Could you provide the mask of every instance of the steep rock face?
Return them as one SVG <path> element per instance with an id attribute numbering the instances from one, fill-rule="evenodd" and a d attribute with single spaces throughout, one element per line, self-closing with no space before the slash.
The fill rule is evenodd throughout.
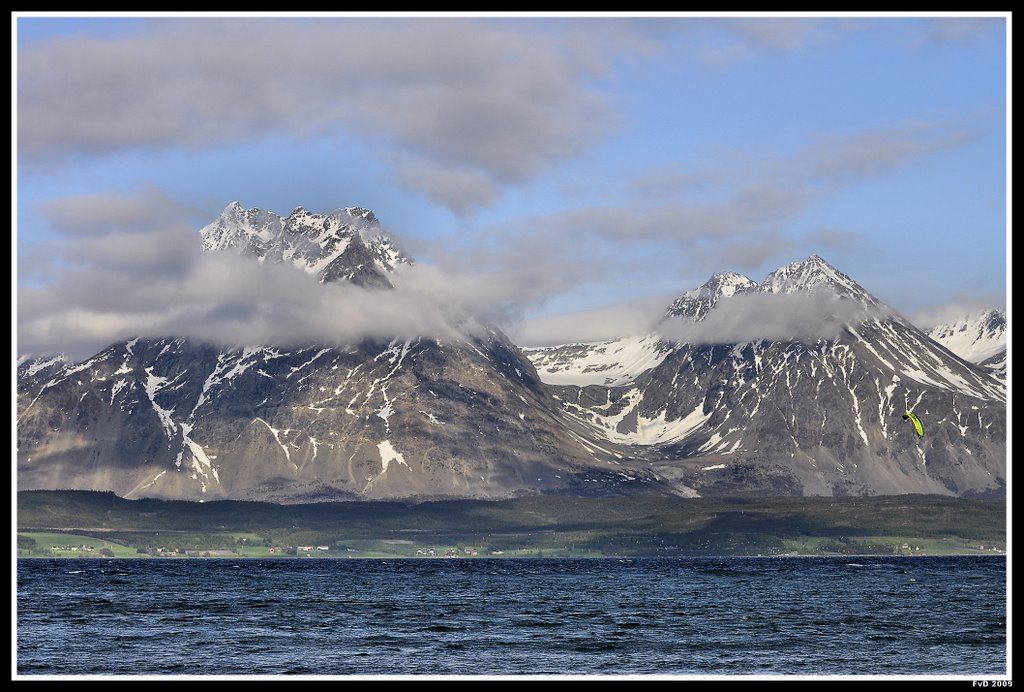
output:
<path id="1" fill-rule="evenodd" d="M 608 440 L 645 454 L 655 471 L 681 489 L 701 494 L 810 494 L 817 495 L 935 493 L 961 495 L 998 495 L 1004 493 L 1006 457 L 1005 386 L 986 371 L 952 355 L 818 256 L 774 271 L 759 286 L 743 281 L 721 282 L 718 277 L 674 302 L 660 328 L 668 330 L 674 318 L 700 323 L 715 309 L 729 310 L 732 295 L 809 293 L 840 298 L 845 306 L 855 305 L 860 316 L 855 324 L 836 325 L 836 337 L 791 341 L 760 339 L 739 343 L 712 344 L 667 343 L 664 358 L 620 387 L 602 386 L 601 382 L 555 385 L 568 413 Z M 900 416 L 911 408 L 925 421 L 926 437 L 919 441 Z M 550 355 L 541 351 L 529 354 L 540 364 Z M 554 385 L 542 366 L 537 370 Z"/>
<path id="2" fill-rule="evenodd" d="M 496 331 L 448 343 L 425 339 L 386 343 L 367 342 L 344 349 L 318 347 L 284 350 L 266 347 L 225 350 L 184 340 L 131 341 L 111 347 L 87 361 L 41 377 L 25 376 L 19 404 L 19 488 L 109 489 L 122 496 L 197 499 L 257 499 L 287 501 L 334 498 L 506 497 L 527 492 L 567 492 L 585 478 L 597 479 L 612 492 L 626 480 L 608 454 L 597 456 L 573 438 L 529 363 Z"/>

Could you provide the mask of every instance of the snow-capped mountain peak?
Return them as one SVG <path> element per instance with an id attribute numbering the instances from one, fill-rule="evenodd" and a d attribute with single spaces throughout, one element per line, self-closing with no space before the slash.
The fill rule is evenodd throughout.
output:
<path id="1" fill-rule="evenodd" d="M 280 232 L 280 217 L 258 209 L 245 210 L 238 201 L 233 201 L 224 208 L 217 220 L 200 230 L 203 251 L 214 251 L 235 247 L 241 249 L 249 247 L 258 248 L 272 241 Z"/>
<path id="2" fill-rule="evenodd" d="M 666 311 L 666 317 L 686 317 L 696 320 L 702 319 L 707 313 L 715 307 L 721 298 L 728 298 L 738 294 L 757 289 L 758 284 L 744 275 L 733 272 L 723 272 L 715 274 L 699 288 L 688 291 L 674 301 Z"/>
<path id="3" fill-rule="evenodd" d="M 696 292 L 700 294 L 729 297 L 743 291 L 748 290 L 756 285 L 754 281 L 743 275 L 733 272 L 716 273 L 703 285 Z"/>
<path id="4" fill-rule="evenodd" d="M 1002 355 L 998 360 L 987 364 L 997 366 L 1001 363 L 1005 367 L 1007 328 L 1005 312 L 998 309 L 987 309 L 969 313 L 931 328 L 927 333 L 931 338 L 965 360 L 980 364 Z"/>
<path id="5" fill-rule="evenodd" d="M 344 207 L 325 214 L 310 212 L 299 205 L 286 218 L 258 208 L 246 209 L 237 202 L 231 202 L 216 220 L 200 230 L 203 251 L 221 251 L 232 248 L 244 255 L 253 256 L 260 262 L 289 263 L 317 277 L 321 283 L 344 279 L 363 286 L 390 287 L 391 283 L 387 277 L 398 265 L 411 263 L 384 232 L 372 211 L 359 207 Z"/>
<path id="6" fill-rule="evenodd" d="M 759 284 L 745 276 L 734 272 L 724 272 L 716 273 L 700 287 L 686 292 L 674 301 L 666 311 L 666 318 L 679 317 L 696 321 L 703 320 L 718 304 L 721 299 L 743 294 L 763 293 L 774 294 L 826 294 L 850 301 L 872 310 L 882 308 L 881 304 L 863 288 L 848 276 L 834 267 L 818 255 L 814 254 L 802 261 L 785 265 L 771 273 Z"/>
<path id="7" fill-rule="evenodd" d="M 805 260 L 786 265 L 769 274 L 758 289 L 763 292 L 778 294 L 787 294 L 822 291 L 832 293 L 842 298 L 854 300 L 865 305 L 877 305 L 878 301 L 851 278 L 834 267 L 817 254 L 813 254 Z"/>
<path id="8" fill-rule="evenodd" d="M 368 209 L 360 207 L 346 207 L 334 211 L 337 213 L 346 213 L 349 217 L 362 219 L 371 224 L 378 225 L 378 220 L 372 211 Z"/>

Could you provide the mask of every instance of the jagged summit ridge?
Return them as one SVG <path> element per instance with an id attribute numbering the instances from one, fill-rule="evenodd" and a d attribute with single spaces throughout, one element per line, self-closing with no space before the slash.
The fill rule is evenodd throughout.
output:
<path id="1" fill-rule="evenodd" d="M 372 211 L 361 207 L 339 208 L 325 214 L 310 212 L 301 206 L 296 207 L 286 218 L 259 208 L 246 209 L 236 201 L 228 204 L 215 221 L 200 230 L 203 251 L 222 251 L 231 249 L 256 258 L 260 262 L 289 263 L 315 276 L 321 283 L 342 280 L 369 287 L 391 287 L 388 277 L 399 265 L 412 263 L 384 232 Z"/>
<path id="2" fill-rule="evenodd" d="M 847 300 L 871 310 L 877 310 L 883 307 L 881 303 L 851 278 L 831 265 L 816 253 L 804 260 L 785 265 L 770 273 L 760 284 L 744 275 L 733 272 L 714 273 L 704 284 L 681 295 L 666 309 L 665 318 L 687 318 L 694 321 L 702 320 L 719 304 L 720 300 L 744 294 L 821 294 Z"/>

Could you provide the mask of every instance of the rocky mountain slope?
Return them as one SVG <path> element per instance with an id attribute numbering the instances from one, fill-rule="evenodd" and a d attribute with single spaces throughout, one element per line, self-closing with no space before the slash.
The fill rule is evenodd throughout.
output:
<path id="1" fill-rule="evenodd" d="M 284 501 L 336 498 L 506 497 L 534 492 L 601 493 L 631 492 L 657 484 L 648 473 L 625 473 L 614 453 L 596 451 L 583 442 L 520 351 L 497 330 L 478 325 L 448 340 L 422 339 L 360 342 L 337 348 L 320 345 L 285 349 L 268 345 L 227 349 L 178 338 L 138 339 L 116 344 L 81 363 L 55 358 L 25 359 L 19 366 L 18 411 L 18 489 L 109 489 L 122 496 L 188 499 L 254 499 Z M 382 233 L 371 212 L 346 208 L 323 216 L 298 209 L 286 218 L 233 204 L 200 233 L 205 251 L 238 251 L 259 261 L 291 263 L 321 282 L 348 281 L 385 291 L 391 287 L 390 275 L 398 264 L 409 262 Z"/>
<path id="2" fill-rule="evenodd" d="M 541 377 L 553 387 L 568 413 L 607 440 L 647 454 L 653 471 L 695 494 L 812 494 L 817 495 L 930 493 L 962 495 L 1000 495 L 1005 491 L 1006 447 L 1006 386 L 987 370 L 959 359 L 822 259 L 814 256 L 771 273 L 761 284 L 735 274 L 715 275 L 707 284 L 676 299 L 653 334 L 601 344 L 529 351 Z M 764 338 L 681 341 L 662 336 L 668 333 L 710 338 L 714 332 L 729 334 L 727 316 L 770 307 L 772 295 L 810 300 L 791 304 L 806 311 L 821 303 L 835 312 L 825 314 L 826 337 L 805 334 L 801 339 Z M 919 441 L 901 415 L 913 409 L 925 423 L 926 436 Z M 617 352 L 615 382 L 603 379 L 601 358 Z"/>
<path id="3" fill-rule="evenodd" d="M 169 335 L 118 342 L 80 363 L 56 357 L 26 357 L 18 363 L 17 432 L 18 488 L 110 490 L 121 496 L 203 500 L 227 498 L 290 502 L 332 499 L 500 498 L 526 494 L 841 495 L 928 493 L 991 497 L 1006 493 L 1006 384 L 990 370 L 957 357 L 818 256 L 773 271 L 762 283 L 727 272 L 675 300 L 652 332 L 610 342 L 521 351 L 498 330 L 465 317 L 451 325 L 451 338 L 371 339 L 345 344 L 219 346 Z M 232 203 L 197 238 L 207 252 L 238 252 L 257 261 L 291 265 L 310 276 L 311 291 L 320 283 L 351 282 L 374 292 L 392 291 L 399 269 L 412 263 L 388 238 L 371 212 L 353 207 L 318 215 L 299 208 L 286 217 Z M 926 434 L 920 441 L 900 415 L 912 408 L 924 422 Z"/>

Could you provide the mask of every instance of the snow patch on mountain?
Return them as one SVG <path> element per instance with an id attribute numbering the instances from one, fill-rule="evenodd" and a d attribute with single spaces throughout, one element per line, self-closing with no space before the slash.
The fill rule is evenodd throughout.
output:
<path id="1" fill-rule="evenodd" d="M 393 461 L 408 467 L 403 455 L 397 451 L 389 440 L 383 440 L 378 445 L 378 451 L 381 459 L 382 467 L 382 473 L 387 471 L 388 465 Z"/>
<path id="2" fill-rule="evenodd" d="M 151 404 L 158 417 L 169 440 L 174 438 L 177 432 L 177 426 L 173 420 L 172 416 L 174 409 L 167 410 L 160 406 L 156 401 L 156 395 L 159 391 L 167 386 L 168 378 L 157 376 L 153 374 L 153 367 L 149 367 L 145 369 L 147 380 L 144 388 Z"/>
<path id="3" fill-rule="evenodd" d="M 52 366 L 63 366 L 68 364 L 66 357 L 59 354 L 35 358 L 26 354 L 18 358 L 17 364 L 21 376 L 32 377 L 41 371 Z"/>
<path id="4" fill-rule="evenodd" d="M 639 375 L 662 362 L 669 350 L 656 333 L 643 334 L 592 344 L 571 344 L 563 346 L 523 349 L 524 353 L 534 365 L 542 381 L 549 384 L 586 386 L 592 384 L 607 386 L 624 386 L 632 383 Z"/>

